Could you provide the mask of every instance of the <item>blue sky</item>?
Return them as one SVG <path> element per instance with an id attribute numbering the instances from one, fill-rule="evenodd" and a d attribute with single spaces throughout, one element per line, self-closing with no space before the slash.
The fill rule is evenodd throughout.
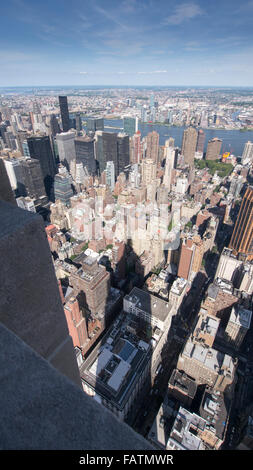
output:
<path id="1" fill-rule="evenodd" d="M 253 0 L 203 0 L 78 0 L 71 1 L 61 0 L 9 0 L 1 4 L 0 30 L 1 34 L 0 67 L 0 86 L 55 85 L 145 85 L 253 86 Z"/>

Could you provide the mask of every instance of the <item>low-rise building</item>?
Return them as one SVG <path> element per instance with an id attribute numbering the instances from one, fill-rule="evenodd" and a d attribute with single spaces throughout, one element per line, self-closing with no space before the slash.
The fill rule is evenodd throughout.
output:
<path id="1" fill-rule="evenodd" d="M 151 295 L 147 292 L 134 288 L 129 295 L 124 297 L 124 312 L 119 315 L 103 338 L 91 352 L 80 368 L 80 372 L 84 391 L 92 396 L 118 416 L 120 420 L 125 420 L 134 410 L 139 399 L 146 386 L 150 386 L 155 375 L 156 370 L 161 360 L 161 352 L 166 341 L 171 321 L 170 305 L 166 302 Z"/>
<path id="2" fill-rule="evenodd" d="M 163 331 L 168 330 L 171 322 L 171 304 L 159 298 L 152 295 L 151 294 L 136 287 L 134 287 L 130 293 L 124 297 L 124 301 L 123 303 L 125 312 L 130 313 L 134 315 L 148 324 L 152 327 L 156 327 Z"/>
<path id="3" fill-rule="evenodd" d="M 169 297 L 169 302 L 171 303 L 173 311 L 173 315 L 177 313 L 180 306 L 181 305 L 186 293 L 188 284 L 186 279 L 182 278 L 177 278 L 173 283 L 170 290 Z"/>
<path id="4" fill-rule="evenodd" d="M 193 338 L 189 338 L 182 352 L 179 357 L 177 365 L 177 369 L 184 372 L 191 377 L 196 380 L 198 385 L 205 384 L 219 391 L 224 392 L 227 387 L 233 383 L 236 370 L 236 361 L 230 356 L 200 343 L 196 343 Z"/>
<path id="5" fill-rule="evenodd" d="M 174 369 L 170 377 L 168 384 L 168 391 L 169 395 L 178 400 L 186 407 L 190 407 L 195 396 L 197 391 L 197 385 L 195 380 L 188 376 L 184 372 Z"/>
<path id="6" fill-rule="evenodd" d="M 168 301 L 168 283 L 166 282 L 166 278 L 160 277 L 160 275 L 152 274 L 146 281 L 145 286 L 150 293 L 159 297 L 167 301 Z"/>
<path id="7" fill-rule="evenodd" d="M 176 417 L 168 440 L 166 446 L 166 450 L 205 450 L 205 445 L 202 439 L 202 436 L 206 426 L 206 421 L 195 413 L 192 413 L 181 406 Z"/>
<path id="8" fill-rule="evenodd" d="M 197 323 L 194 330 L 193 335 L 193 341 L 200 344 L 205 345 L 208 347 L 212 347 L 219 327 L 220 321 L 217 317 L 210 315 L 202 308 L 201 308 L 197 319 Z"/>
<path id="9" fill-rule="evenodd" d="M 250 327 L 252 314 L 252 310 L 245 309 L 240 305 L 236 305 L 238 306 L 233 307 L 227 326 L 225 330 L 225 338 L 228 343 L 232 345 L 237 349 L 239 349 L 244 339 L 244 338 Z"/>
<path id="10" fill-rule="evenodd" d="M 168 450 L 188 450 L 192 451 L 207 450 L 218 450 L 224 441 L 226 435 L 230 404 L 232 403 L 226 398 L 226 406 L 223 394 L 207 387 L 204 391 L 199 408 L 197 412 L 192 412 L 188 407 L 186 408 L 173 398 L 171 399 L 170 389 L 166 395 L 154 421 L 149 433 L 148 438 L 157 449 Z M 178 377 L 178 372 L 175 371 L 174 378 Z M 187 390 L 190 382 L 187 378 Z"/>
<path id="11" fill-rule="evenodd" d="M 205 429 L 203 432 L 202 437 L 208 449 L 219 449 L 222 444 L 225 440 L 228 422 L 229 415 L 231 406 L 231 401 L 227 395 L 225 401 L 223 393 L 213 390 L 212 388 L 206 387 L 205 391 L 202 398 L 199 413 L 202 418 L 205 419 L 206 423 Z"/>
<path id="12" fill-rule="evenodd" d="M 157 367 L 161 361 L 161 353 L 167 339 L 171 324 L 172 318 L 172 307 L 170 303 L 141 289 L 134 287 L 129 294 L 124 297 L 123 304 L 123 308 L 124 312 L 131 314 L 137 326 L 137 331 L 146 331 L 147 336 L 149 337 L 152 343 L 153 351 L 151 359 L 151 379 L 152 381 Z"/>
<path id="13" fill-rule="evenodd" d="M 250 296 L 253 292 L 253 261 L 246 261 L 245 257 L 241 254 L 237 255 L 234 254 L 232 249 L 224 248 L 219 260 L 219 263 L 216 271 L 215 278 L 219 278 L 223 280 L 232 282 L 233 286 L 239 290 L 248 293 Z"/>

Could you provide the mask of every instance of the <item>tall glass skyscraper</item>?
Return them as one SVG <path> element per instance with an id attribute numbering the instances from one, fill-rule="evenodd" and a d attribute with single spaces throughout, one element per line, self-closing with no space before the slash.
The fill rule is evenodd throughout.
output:
<path id="1" fill-rule="evenodd" d="M 53 182 L 56 171 L 56 165 L 51 146 L 50 139 L 48 136 L 35 136 L 27 138 L 30 156 L 35 159 L 39 160 L 45 185 L 46 193 L 49 199 L 52 200 L 52 196 Z"/>
<path id="2" fill-rule="evenodd" d="M 62 122 L 62 128 L 63 132 L 67 132 L 70 128 L 70 122 L 68 106 L 67 96 L 59 96 L 59 101 L 61 118 Z"/>
<path id="3" fill-rule="evenodd" d="M 74 140 L 75 138 L 75 133 L 71 131 L 67 131 L 69 132 L 63 132 L 59 134 L 56 135 L 56 140 L 58 151 L 60 162 L 62 162 L 67 168 L 69 171 L 70 167 L 71 161 L 75 160 L 76 157 Z"/>
<path id="4" fill-rule="evenodd" d="M 54 195 L 55 201 L 58 200 L 62 201 L 66 206 L 70 206 L 70 199 L 73 195 L 73 190 L 72 190 L 70 178 L 68 174 L 63 167 L 62 172 L 59 168 L 59 173 L 55 176 L 54 185 Z"/>
<path id="5" fill-rule="evenodd" d="M 130 156 L 129 139 L 129 135 L 128 135 L 124 133 L 119 133 L 117 136 L 117 166 L 115 170 L 116 170 L 116 177 L 122 172 L 124 171 L 125 167 L 129 165 L 130 163 Z"/>
<path id="6" fill-rule="evenodd" d="M 96 165 L 94 147 L 94 139 L 87 136 L 82 136 L 84 137 L 78 137 L 74 139 L 76 158 L 76 163 L 82 163 L 84 167 L 86 167 L 87 170 L 90 175 L 95 175 L 96 171 Z"/>
<path id="7" fill-rule="evenodd" d="M 128 136 L 132 137 L 138 130 L 138 118 L 126 117 L 124 118 L 123 119 L 123 128 L 125 133 L 129 135 Z"/>
<path id="8" fill-rule="evenodd" d="M 98 131 L 103 131 L 104 129 L 104 120 L 105 119 L 96 117 L 98 118 L 93 117 L 95 118 L 88 118 L 87 121 L 87 131 L 95 132 Z"/>
<path id="9" fill-rule="evenodd" d="M 97 140 L 96 145 L 96 160 L 98 160 L 100 176 L 105 169 L 107 161 L 113 161 L 115 168 L 117 168 L 117 133 L 111 133 L 107 132 L 97 131 L 96 136 Z"/>

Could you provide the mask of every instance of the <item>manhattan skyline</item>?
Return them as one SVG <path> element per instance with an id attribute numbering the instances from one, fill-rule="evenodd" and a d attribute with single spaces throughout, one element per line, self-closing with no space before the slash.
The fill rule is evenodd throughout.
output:
<path id="1" fill-rule="evenodd" d="M 2 34 L 2 50 L 0 54 L 1 77 L 0 86 L 82 86 L 99 85 L 138 86 L 251 86 L 253 73 L 253 55 L 251 21 L 253 13 L 253 1 L 240 2 L 223 0 L 219 2 L 215 0 L 209 5 L 204 0 L 175 2 L 162 0 L 158 2 L 150 1 L 143 2 L 134 0 L 122 1 L 77 1 L 74 6 L 67 1 L 35 2 L 28 0 L 12 0 L 3 6 L 0 22 Z"/>

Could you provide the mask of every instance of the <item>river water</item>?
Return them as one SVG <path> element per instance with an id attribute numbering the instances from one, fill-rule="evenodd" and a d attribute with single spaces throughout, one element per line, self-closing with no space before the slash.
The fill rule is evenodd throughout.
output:
<path id="1" fill-rule="evenodd" d="M 223 141 L 222 148 L 222 153 L 227 151 L 230 152 L 236 156 L 241 156 L 246 142 L 249 141 L 253 141 L 253 131 L 225 130 L 207 129 L 203 129 L 205 133 L 205 151 L 209 140 L 216 137 Z M 181 147 L 183 134 L 185 127 L 176 127 L 159 124 L 139 123 L 139 128 L 142 137 L 146 136 L 150 132 L 154 130 L 159 133 L 159 145 L 164 145 L 165 141 L 171 137 L 175 138 L 175 146 L 182 148 Z M 104 130 L 108 132 L 122 132 L 123 124 L 123 120 L 118 119 L 112 120 L 104 119 Z"/>

